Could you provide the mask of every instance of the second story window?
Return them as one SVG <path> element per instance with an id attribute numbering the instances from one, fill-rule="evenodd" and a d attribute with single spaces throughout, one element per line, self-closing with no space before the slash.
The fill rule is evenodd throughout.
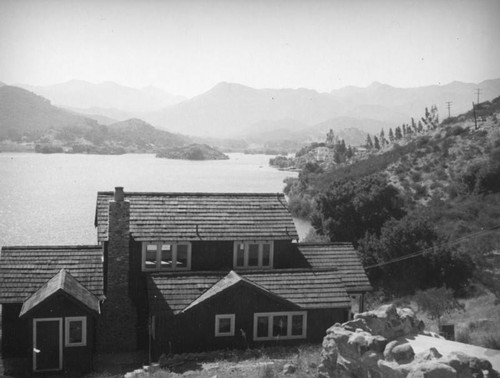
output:
<path id="1" fill-rule="evenodd" d="M 244 268 L 248 269 L 255 268 L 272 268 L 273 264 L 273 241 L 258 241 L 252 242 L 242 241 L 234 242 L 234 247 L 233 266 L 236 268 Z"/>
<path id="2" fill-rule="evenodd" d="M 188 242 L 179 243 L 171 242 L 148 242 L 143 243 L 142 256 L 142 270 L 145 271 L 172 270 L 189 270 L 191 265 L 191 244 Z"/>

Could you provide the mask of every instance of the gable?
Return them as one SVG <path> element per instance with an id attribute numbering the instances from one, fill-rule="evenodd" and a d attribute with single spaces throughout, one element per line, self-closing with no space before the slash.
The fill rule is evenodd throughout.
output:
<path id="1" fill-rule="evenodd" d="M 125 193 L 125 200 L 130 201 L 130 231 L 135 240 L 139 241 L 224 240 L 286 240 L 299 239 L 291 216 L 287 208 L 286 200 L 283 194 L 275 193 Z M 97 228 L 99 241 L 104 241 L 108 239 L 109 202 L 113 200 L 113 192 L 98 192 L 95 224 Z"/>
<path id="2" fill-rule="evenodd" d="M 58 273 L 28 298 L 24 302 L 19 315 L 20 317 L 25 315 L 50 298 L 59 293 L 63 293 L 76 301 L 89 310 L 96 313 L 100 313 L 99 299 L 90 292 L 73 277 L 62 268 L 59 273 Z"/>
<path id="3" fill-rule="evenodd" d="M 0 303 L 22 303 L 53 277 L 62 269 L 66 269 L 72 276 L 94 295 L 98 297 L 103 297 L 103 254 L 101 246 L 21 246 L 17 247 L 3 247 L 0 256 Z"/>
<path id="4" fill-rule="evenodd" d="M 286 300 L 269 291 L 250 280 L 242 277 L 232 270 L 230 273 L 217 282 L 180 312 L 185 312 L 214 298 L 222 295 L 237 287 L 245 287 L 253 291 L 259 295 L 265 296 L 273 301 L 279 302 L 293 307 L 297 305 Z"/>
<path id="5" fill-rule="evenodd" d="M 350 304 L 350 299 L 338 274 L 335 270 L 325 271 L 298 270 L 294 271 L 286 270 L 278 271 L 275 270 L 257 273 L 238 273 L 240 277 L 252 283 L 276 298 L 280 298 L 302 309 L 339 308 L 348 308 Z M 225 274 L 199 273 L 194 272 L 180 275 L 159 273 L 148 275 L 148 295 L 151 307 L 154 312 L 170 312 L 174 314 L 179 313 L 193 303 L 216 295 L 220 290 L 213 287 L 224 278 Z"/>

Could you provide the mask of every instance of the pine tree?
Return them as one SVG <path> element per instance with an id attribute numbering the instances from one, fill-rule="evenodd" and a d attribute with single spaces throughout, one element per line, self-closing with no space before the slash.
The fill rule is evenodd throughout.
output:
<path id="1" fill-rule="evenodd" d="M 418 127 L 417 125 L 418 129 L 418 131 L 420 134 L 423 130 L 424 129 L 421 121 L 419 119 L 418 123 Z"/>
<path id="2" fill-rule="evenodd" d="M 374 135 L 374 147 L 376 150 L 380 150 L 381 146 L 380 145 L 379 140 L 376 135 L 375 137 Z"/>
<path id="3" fill-rule="evenodd" d="M 389 135 L 388 135 L 390 142 L 393 142 L 394 140 L 394 134 L 392 128 L 390 128 L 389 131 Z"/>
<path id="4" fill-rule="evenodd" d="M 401 127 L 398 126 L 395 130 L 395 139 L 398 140 L 402 139 L 403 135 L 402 134 Z"/>
<path id="5" fill-rule="evenodd" d="M 368 149 L 372 149 L 373 148 L 373 144 L 372 140 L 370 136 L 370 134 L 367 134 L 366 144 L 366 148 Z"/>

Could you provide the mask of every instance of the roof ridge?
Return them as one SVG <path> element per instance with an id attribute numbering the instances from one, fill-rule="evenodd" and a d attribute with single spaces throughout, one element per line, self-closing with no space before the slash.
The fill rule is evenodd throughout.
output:
<path id="1" fill-rule="evenodd" d="M 239 196 L 277 196 L 275 195 L 284 196 L 286 195 L 282 192 L 259 192 L 255 193 L 247 192 L 124 192 L 126 197 L 127 195 L 142 196 L 148 196 L 171 195 L 177 195 L 194 196 L 232 196 L 230 195 Z M 100 195 L 114 195 L 114 192 L 110 191 L 98 191 L 97 194 Z"/>
<path id="2" fill-rule="evenodd" d="M 310 273 L 319 272 L 337 272 L 340 270 L 335 267 L 323 267 L 321 268 L 293 268 L 271 269 L 262 269 L 258 270 L 256 269 L 240 270 L 236 271 L 232 270 L 230 272 L 224 271 L 172 271 L 150 272 L 144 272 L 150 276 L 168 276 L 172 277 L 187 276 L 185 277 L 194 276 L 221 276 L 226 277 L 229 273 L 233 272 L 240 277 L 244 279 L 241 275 L 254 274 L 262 274 L 285 273 L 305 273 L 312 272 Z"/>
<path id="3" fill-rule="evenodd" d="M 2 246 L 1 248 L 2 250 L 6 249 L 13 250 L 28 250 L 47 249 L 51 250 L 74 249 L 102 249 L 102 245 L 27 245 L 25 246 L 19 245 L 15 246 Z"/>
<path id="4" fill-rule="evenodd" d="M 354 245 L 350 242 L 300 242 L 296 244 L 299 246 L 319 246 L 338 245 L 347 245 L 352 246 Z"/>

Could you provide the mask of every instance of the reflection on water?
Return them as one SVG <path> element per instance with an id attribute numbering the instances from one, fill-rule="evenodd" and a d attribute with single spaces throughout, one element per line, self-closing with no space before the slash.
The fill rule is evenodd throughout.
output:
<path id="1" fill-rule="evenodd" d="M 285 172 L 269 167 L 268 162 L 270 156 L 260 155 L 229 154 L 231 160 L 209 161 L 192 161 L 160 159 L 148 154 L 131 154 L 116 156 L 53 154 L 49 155 L 24 153 L 0 153 L 0 245 L 96 244 L 96 233 L 93 225 L 97 191 L 112 191 L 115 186 L 125 186 L 125 191 L 220 192 L 281 192 L 284 186 L 283 181 L 286 177 L 297 177 L 297 172 Z M 303 222 L 299 221 L 298 228 L 303 229 Z"/>

